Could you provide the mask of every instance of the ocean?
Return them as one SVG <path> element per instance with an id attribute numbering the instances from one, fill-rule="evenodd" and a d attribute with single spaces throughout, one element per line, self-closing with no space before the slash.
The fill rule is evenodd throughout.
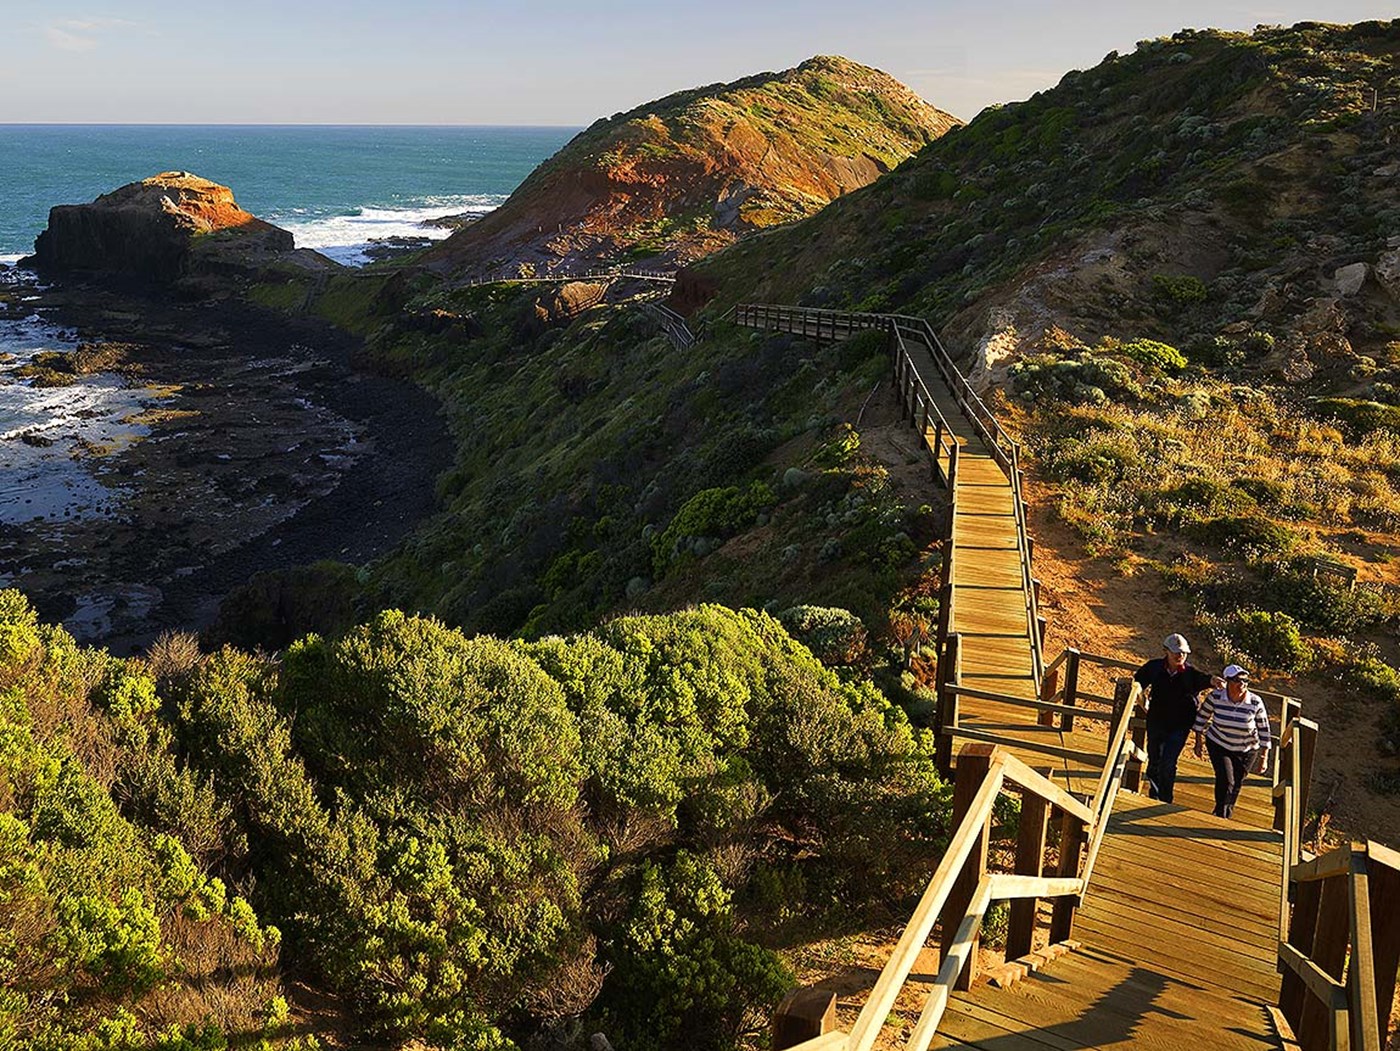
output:
<path id="1" fill-rule="evenodd" d="M 87 202 L 116 187 L 167 170 L 187 170 L 231 187 L 240 206 L 294 233 L 298 247 L 312 247 L 350 266 L 362 263 L 370 239 L 394 236 L 446 237 L 450 230 L 419 225 L 426 219 L 461 213 L 484 213 L 499 204 L 533 169 L 570 139 L 575 129 L 527 127 L 245 127 L 0 125 L 0 262 L 11 263 L 30 252 L 52 205 Z M 40 315 L 19 310 L 0 317 L 0 526 L 109 517 L 119 512 L 123 489 L 102 459 L 83 454 L 90 448 L 113 449 L 146 436 L 139 414 L 155 405 L 152 394 L 112 374 L 84 376 L 68 386 L 47 388 L 10 374 L 46 351 L 73 351 L 77 338 Z M 0 271 L 0 291 L 17 292 L 19 273 Z"/>
<path id="2" fill-rule="evenodd" d="M 564 145 L 578 129 L 539 127 L 196 126 L 136 125 L 0 125 L 0 262 L 10 262 L 33 251 L 33 240 L 45 226 L 51 205 L 87 202 L 119 186 L 168 170 L 185 170 L 231 187 L 241 207 L 294 233 L 298 247 L 311 247 L 351 266 L 365 262 L 363 250 L 371 239 L 395 236 L 445 237 L 450 231 L 418 225 L 427 219 L 462 213 L 485 213 L 501 203 L 533 168 Z"/>

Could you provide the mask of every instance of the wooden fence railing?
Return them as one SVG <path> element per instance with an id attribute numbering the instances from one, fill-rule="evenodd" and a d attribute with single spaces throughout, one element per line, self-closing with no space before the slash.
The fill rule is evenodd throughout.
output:
<path id="1" fill-rule="evenodd" d="M 1280 889 L 1278 966 L 1283 975 L 1278 1006 L 1303 1051 L 1380 1051 L 1385 1046 L 1400 957 L 1400 853 L 1374 842 L 1350 843 L 1315 858 L 1302 848 L 1302 835 L 1317 744 L 1317 724 L 1295 715 L 1282 732 L 1274 793 L 1275 825 L 1283 834 L 1283 869 Z"/>
<path id="2" fill-rule="evenodd" d="M 583 270 L 553 270 L 540 274 L 529 271 L 500 271 L 476 276 L 462 283 L 470 287 L 493 284 L 551 283 L 571 281 L 581 281 L 630 279 L 672 284 L 676 278 L 675 272 L 647 270 L 623 267 L 600 267 Z"/>
<path id="3" fill-rule="evenodd" d="M 940 413 L 912 350 L 926 351 L 958 407 L 1010 482 L 1033 669 L 1037 684 L 1041 681 L 1044 667 L 1043 650 L 1044 622 L 1038 612 L 1038 584 L 1032 573 L 1033 542 L 1029 534 L 1020 447 L 997 420 L 954 363 L 932 326 L 922 319 L 904 315 L 890 315 L 742 303 L 733 309 L 734 322 L 750 327 L 776 329 L 820 340 L 839 340 L 867 330 L 885 330 L 889 335 L 897 393 L 906 416 L 920 433 L 922 445 L 933 454 L 935 470 L 950 488 L 950 504 L 954 509 L 951 456 L 958 443 L 947 420 Z M 936 645 L 941 659 L 946 648 L 948 618 L 940 615 L 941 630 Z M 953 579 L 945 564 L 945 582 Z"/>
<path id="4" fill-rule="evenodd" d="M 694 346 L 698 337 L 692 332 L 683 316 L 663 304 L 648 302 L 642 304 L 642 310 L 654 319 L 660 326 L 674 347 L 679 350 L 686 350 Z"/>
<path id="5" fill-rule="evenodd" d="M 978 974 L 978 950 L 983 919 L 994 900 L 1012 902 L 1006 949 L 1008 963 L 1028 955 L 1034 940 L 1039 899 L 1053 901 L 1046 938 L 1051 946 L 1064 946 L 1072 936 L 1075 911 L 1080 905 L 1127 764 L 1135 758 L 1128 737 L 1128 725 L 1140 694 L 1138 686 L 1124 684 L 1106 761 L 1090 803 L 1085 803 L 999 745 L 974 742 L 963 747 L 957 760 L 952 815 L 955 827 L 946 850 L 898 942 L 849 1032 L 823 1031 L 830 1023 L 830 1011 L 811 1012 L 808 1032 L 798 1034 L 780 1012 L 774 1028 L 785 1036 L 776 1043 L 800 1051 L 871 1051 L 936 924 L 941 928 L 940 968 L 905 1047 L 913 1051 L 925 1051 L 931 1043 L 954 989 L 967 989 Z M 1021 803 L 1012 873 L 989 872 L 991 836 L 997 797 L 1006 791 L 1019 791 Z M 1058 845 L 1051 875 L 1046 875 L 1048 828 L 1058 826 Z"/>

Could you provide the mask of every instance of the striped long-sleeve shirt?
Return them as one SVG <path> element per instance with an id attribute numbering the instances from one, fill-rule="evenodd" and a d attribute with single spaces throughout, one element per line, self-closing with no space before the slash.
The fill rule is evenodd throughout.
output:
<path id="1" fill-rule="evenodd" d="M 1232 701 L 1225 687 L 1211 691 L 1200 706 L 1194 728 L 1196 732 L 1205 731 L 1206 739 L 1231 752 L 1242 753 L 1268 749 L 1271 741 L 1268 717 L 1263 701 L 1258 695 L 1246 690 L 1239 703 Z"/>

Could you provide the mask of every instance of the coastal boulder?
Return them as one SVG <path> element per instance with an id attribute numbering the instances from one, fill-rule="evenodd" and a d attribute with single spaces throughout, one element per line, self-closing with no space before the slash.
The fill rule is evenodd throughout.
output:
<path id="1" fill-rule="evenodd" d="M 166 172 L 100 196 L 90 204 L 52 207 L 47 228 L 36 239 L 32 264 L 39 270 L 63 273 L 82 272 L 165 284 L 190 274 L 193 269 L 256 269 L 274 256 L 294 251 L 293 235 L 239 208 L 230 189 L 187 172 Z"/>

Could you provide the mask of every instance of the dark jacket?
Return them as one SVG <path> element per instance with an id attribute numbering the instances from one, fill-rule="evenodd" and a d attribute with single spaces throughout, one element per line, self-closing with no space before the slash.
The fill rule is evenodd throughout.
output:
<path id="1" fill-rule="evenodd" d="M 1167 730 L 1190 729 L 1194 724 L 1197 714 L 1197 699 L 1200 693 L 1212 685 L 1211 675 L 1187 665 L 1177 674 L 1169 674 L 1165 657 L 1147 661 L 1135 674 L 1135 681 L 1151 691 L 1147 720 L 1150 727 Z"/>

